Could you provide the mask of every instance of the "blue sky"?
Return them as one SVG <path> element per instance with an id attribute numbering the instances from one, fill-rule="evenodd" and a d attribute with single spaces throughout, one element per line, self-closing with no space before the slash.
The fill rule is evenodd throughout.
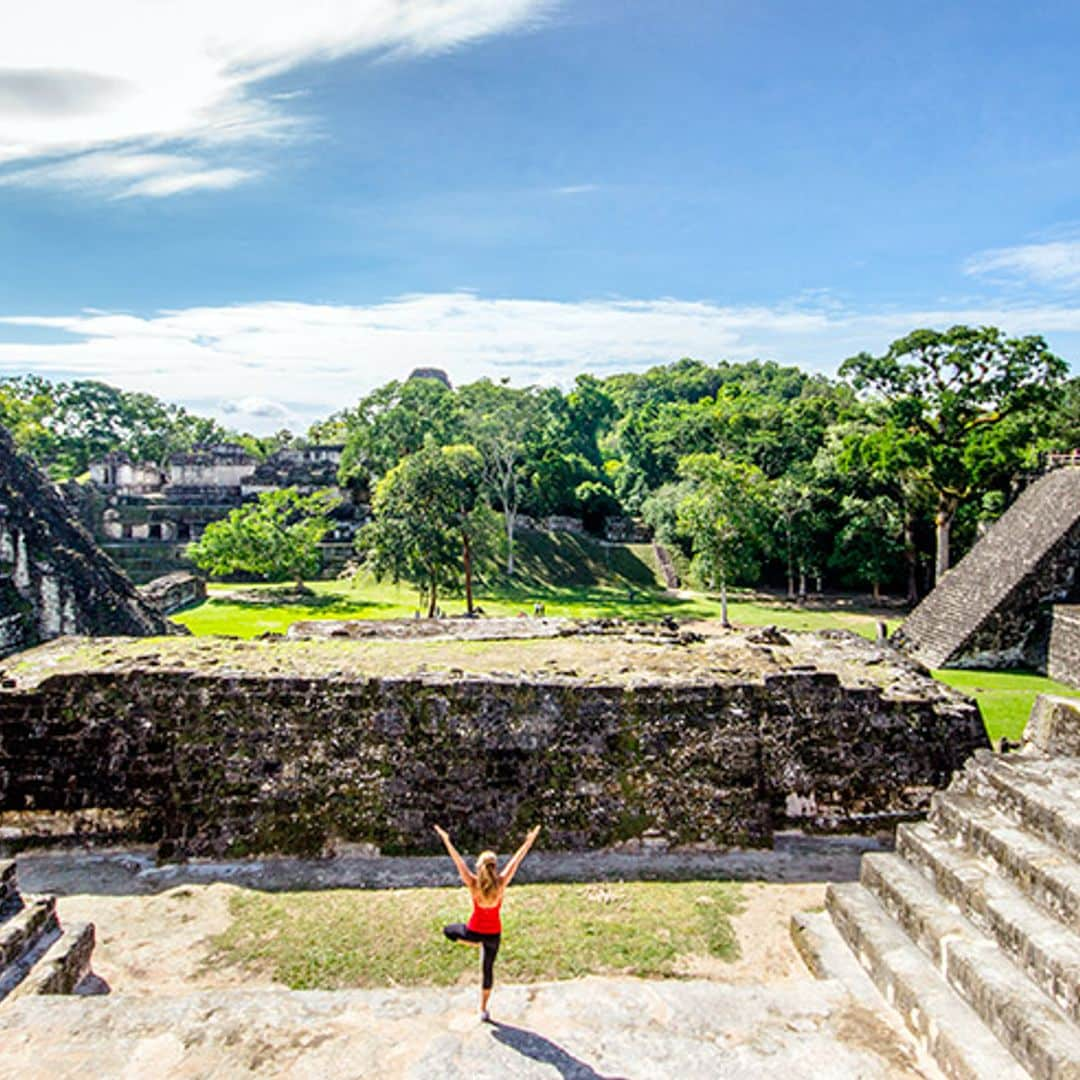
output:
<path id="1" fill-rule="evenodd" d="M 457 382 L 485 375 L 567 384 L 582 369 L 605 373 L 693 355 L 709 361 L 759 356 L 829 371 L 858 349 L 879 350 L 913 326 L 990 321 L 1016 333 L 1040 332 L 1072 363 L 1080 345 L 1080 105 L 1074 56 L 1080 23 L 1077 5 L 994 3 L 729 3 L 724 0 L 332 0 L 300 6 L 289 0 L 94 0 L 42 0 L 6 19 L 0 63 L 0 372 L 96 377 L 177 400 L 250 428 L 298 427 L 421 363 L 445 366 Z"/>

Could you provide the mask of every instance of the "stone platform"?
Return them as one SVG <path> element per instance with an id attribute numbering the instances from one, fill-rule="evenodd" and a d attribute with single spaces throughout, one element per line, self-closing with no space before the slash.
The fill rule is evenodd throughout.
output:
<path id="1" fill-rule="evenodd" d="M 0 1045 L 10 1075 L 38 1076 L 163 1077 L 367 1077 L 469 1080 L 561 1077 L 567 1080 L 694 1078 L 817 1080 L 897 1080 L 938 1075 L 932 1067 L 920 1063 L 915 1046 L 879 1001 L 853 996 L 839 981 L 735 988 L 703 981 L 646 981 L 592 978 L 573 982 L 497 988 L 492 1001 L 496 1024 L 478 1022 L 475 989 L 328 992 L 250 991 L 213 992 L 172 997 L 21 1001 L 0 1013 Z"/>

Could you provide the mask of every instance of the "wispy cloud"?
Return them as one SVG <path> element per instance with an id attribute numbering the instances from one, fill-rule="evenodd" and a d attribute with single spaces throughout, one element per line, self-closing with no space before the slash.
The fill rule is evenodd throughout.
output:
<path id="1" fill-rule="evenodd" d="M 164 153 L 127 153 L 100 151 L 0 174 L 0 186 L 34 187 L 43 183 L 59 187 L 96 190 L 120 198 L 138 196 L 160 197 L 201 188 L 224 188 L 234 186 L 257 175 L 255 170 L 232 167 L 212 167 L 205 157 Z"/>
<path id="2" fill-rule="evenodd" d="M 93 190 L 117 181 L 129 194 L 161 196 L 202 187 L 224 187 L 256 175 L 258 169 L 240 168 L 226 156 L 239 145 L 295 136 L 304 120 L 288 111 L 289 102 L 303 95 L 303 88 L 277 94 L 260 90 L 264 81 L 306 64 L 331 61 L 353 54 L 411 56 L 441 52 L 493 35 L 527 28 L 554 8 L 558 0 L 326 0 L 310 5 L 287 0 L 112 0 L 38 0 L 34 3 L 7 5 L 0 35 L 0 166 L 21 164 L 21 183 L 74 185 L 80 181 L 74 166 L 87 157 L 93 159 L 81 176 Z M 187 180 L 148 177 L 138 185 L 102 169 L 101 151 L 119 151 L 130 160 L 158 152 L 190 154 L 193 146 L 197 156 L 212 151 L 216 157 L 187 172 Z"/>
<path id="3" fill-rule="evenodd" d="M 977 254 L 968 260 L 964 266 L 965 274 L 1006 278 L 1021 282 L 1068 289 L 1080 288 L 1080 240 L 1056 240 L 989 250 Z"/>
<path id="4" fill-rule="evenodd" d="M 558 195 L 567 196 L 591 193 L 599 190 L 599 185 L 591 183 L 586 184 L 582 184 L 562 186 L 554 189 L 554 193 Z"/>
<path id="5" fill-rule="evenodd" d="M 209 409 L 207 395 L 216 395 L 211 411 L 235 424 L 238 411 L 259 431 L 281 425 L 283 413 L 260 403 L 288 402 L 288 415 L 310 420 L 352 403 L 366 391 L 419 365 L 440 365 L 459 383 L 485 376 L 510 376 L 515 383 L 568 384 L 581 371 L 633 370 L 691 355 L 707 361 L 759 357 L 828 371 L 859 350 L 881 351 L 891 340 L 919 326 L 947 326 L 958 323 L 999 325 L 1009 333 L 1044 333 L 1067 358 L 1080 342 L 1080 306 L 975 307 L 859 312 L 813 301 L 774 306 L 728 306 L 682 299 L 612 299 L 571 302 L 487 298 L 464 292 L 406 296 L 365 307 L 272 302 L 160 312 L 150 316 L 89 311 L 69 316 L 11 315 L 0 319 L 0 324 L 29 328 L 25 341 L 0 343 L 0 374 L 32 371 L 56 377 L 94 377 Z M 32 332 L 43 328 L 71 335 L 67 343 L 40 343 Z"/>

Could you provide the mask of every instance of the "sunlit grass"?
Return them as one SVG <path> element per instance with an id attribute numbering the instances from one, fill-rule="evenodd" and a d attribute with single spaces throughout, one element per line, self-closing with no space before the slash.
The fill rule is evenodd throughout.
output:
<path id="1" fill-rule="evenodd" d="M 939 680 L 975 698 L 979 704 L 989 738 L 995 742 L 1003 737 L 1015 741 L 1020 739 L 1037 695 L 1041 693 L 1055 693 L 1080 698 L 1080 690 L 1030 672 L 1006 671 L 938 670 L 932 673 Z"/>
<path id="2" fill-rule="evenodd" d="M 378 890 L 347 890 L 272 894 L 244 891 L 232 897 L 233 924 L 215 940 L 208 966 L 237 964 L 269 975 L 293 989 L 332 989 L 397 985 L 449 985 L 476 978 L 477 950 L 448 943 L 441 932 L 446 923 L 465 921 L 469 899 L 461 888 Z M 503 908 L 503 939 L 497 962 L 497 980 L 521 983 L 613 974 L 653 977 L 675 977 L 691 956 L 733 960 L 739 953 L 730 917 L 740 908 L 740 886 L 728 882 L 636 883 L 512 885 Z"/>

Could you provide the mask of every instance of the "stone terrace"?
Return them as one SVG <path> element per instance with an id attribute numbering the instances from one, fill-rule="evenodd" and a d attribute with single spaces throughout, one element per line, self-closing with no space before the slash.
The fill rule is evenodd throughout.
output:
<path id="1" fill-rule="evenodd" d="M 973 750 L 988 743 L 974 704 L 920 674 L 896 653 L 846 633 L 779 635 L 776 631 L 707 636 L 685 629 L 626 627 L 612 635 L 513 641 L 354 641 L 66 640 L 12 659 L 0 674 L 0 813 L 126 811 L 145 838 L 161 839 L 161 855 L 219 855 L 273 851 L 317 855 L 339 841 L 369 842 L 391 853 L 432 850 L 432 822 L 441 820 L 466 842 L 505 843 L 539 819 L 551 848 L 597 848 L 649 834 L 673 844 L 768 846 L 777 827 L 871 831 L 924 810 L 930 795 Z"/>

